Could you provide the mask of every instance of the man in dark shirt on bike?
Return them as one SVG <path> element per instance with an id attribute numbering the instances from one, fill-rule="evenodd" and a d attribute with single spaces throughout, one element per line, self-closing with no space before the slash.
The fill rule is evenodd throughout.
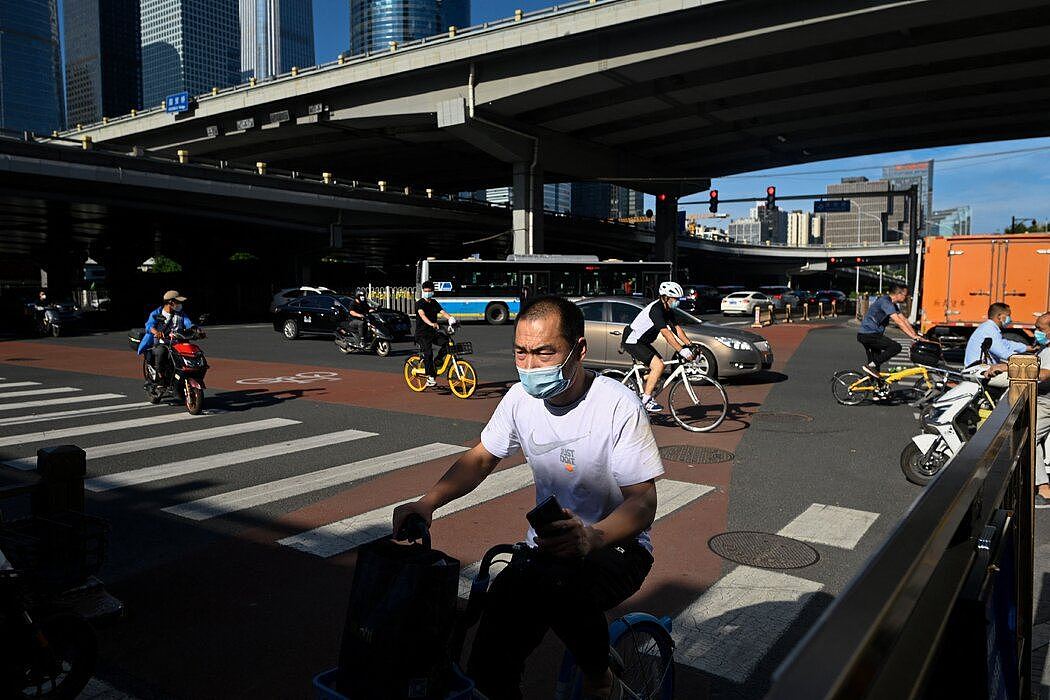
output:
<path id="1" fill-rule="evenodd" d="M 367 340 L 367 317 L 370 311 L 370 307 L 366 295 L 364 291 L 359 290 L 356 294 L 352 303 L 348 311 L 350 316 L 349 323 L 349 329 L 358 344 L 363 345 Z"/>
<path id="2" fill-rule="evenodd" d="M 448 336 L 440 332 L 439 318 L 446 318 L 451 326 L 456 323 L 456 319 L 447 313 L 434 297 L 434 283 L 426 280 L 422 285 L 422 297 L 416 301 L 415 309 L 417 314 L 415 339 L 423 356 L 426 375 L 426 387 L 436 386 L 436 372 L 433 346 L 436 345 L 443 348 L 448 342 Z"/>
<path id="3" fill-rule="evenodd" d="M 922 340 L 904 316 L 899 306 L 907 298 L 909 290 L 906 285 L 895 283 L 890 285 L 888 293 L 872 302 L 862 321 L 857 337 L 858 342 L 865 348 L 869 361 L 861 367 L 861 372 L 882 383 L 879 371 L 882 364 L 895 356 L 901 351 L 902 345 L 884 335 L 890 320 L 913 341 Z"/>

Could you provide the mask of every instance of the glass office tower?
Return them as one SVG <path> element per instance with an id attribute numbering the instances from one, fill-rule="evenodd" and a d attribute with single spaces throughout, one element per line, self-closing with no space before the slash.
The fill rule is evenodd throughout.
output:
<path id="1" fill-rule="evenodd" d="M 65 30 L 66 94 L 67 125 L 95 123 L 105 116 L 119 116 L 141 107 L 141 61 L 139 0 L 64 0 L 63 9 Z"/>
<path id="2" fill-rule="evenodd" d="M 64 115 L 57 5 L 57 0 L 0 0 L 0 128 L 18 131 L 27 130 L 44 134 L 63 127 Z"/>
<path id="3" fill-rule="evenodd" d="M 240 83 L 240 36 L 238 0 L 141 0 L 142 94 L 144 107 L 160 106 L 167 95 L 188 91 L 192 96 L 208 92 L 214 87 L 224 87 Z"/>
<path id="4" fill-rule="evenodd" d="M 290 71 L 292 67 L 305 67 L 315 65 L 312 0 L 239 0 L 241 42 L 240 77 L 243 82 L 252 77 L 263 79 Z"/>
<path id="5" fill-rule="evenodd" d="M 370 52 L 388 51 L 390 42 L 395 41 L 400 43 L 443 33 L 451 26 L 464 27 L 470 25 L 470 0 L 349 0 L 350 14 L 350 53 L 355 55 Z"/>

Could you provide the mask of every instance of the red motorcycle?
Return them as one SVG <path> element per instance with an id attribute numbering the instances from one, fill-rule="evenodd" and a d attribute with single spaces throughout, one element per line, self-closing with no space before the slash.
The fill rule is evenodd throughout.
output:
<path id="1" fill-rule="evenodd" d="M 204 330 L 196 326 L 188 330 L 178 328 L 163 338 L 158 338 L 153 350 L 156 354 L 158 346 L 164 346 L 168 349 L 158 367 L 152 366 L 146 356 L 143 360 L 143 373 L 146 380 L 145 389 L 147 399 L 152 403 L 158 403 L 166 397 L 174 397 L 185 405 L 190 414 L 196 415 L 202 412 L 206 370 L 210 367 L 201 348 L 192 341 L 206 337 Z"/>

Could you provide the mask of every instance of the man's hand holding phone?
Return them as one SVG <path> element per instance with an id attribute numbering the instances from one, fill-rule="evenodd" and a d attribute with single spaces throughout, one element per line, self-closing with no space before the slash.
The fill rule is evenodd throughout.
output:
<path id="1" fill-rule="evenodd" d="M 570 511 L 561 507 L 553 494 L 526 515 L 536 534 L 536 542 L 541 552 L 560 558 L 575 559 L 582 558 L 601 545 L 600 536 L 593 528 L 584 524 L 580 518 Z"/>

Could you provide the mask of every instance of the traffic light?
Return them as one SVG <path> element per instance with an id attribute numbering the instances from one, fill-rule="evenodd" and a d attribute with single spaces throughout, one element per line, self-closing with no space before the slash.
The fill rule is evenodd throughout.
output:
<path id="1" fill-rule="evenodd" d="M 718 207 L 718 189 L 712 189 L 709 194 L 709 209 L 711 213 L 717 213 Z"/>
<path id="2" fill-rule="evenodd" d="M 766 209 L 772 209 L 776 208 L 776 190 L 775 186 L 767 186 L 766 197 Z"/>
<path id="3" fill-rule="evenodd" d="M 660 202 L 664 202 L 668 199 L 668 195 L 665 193 L 661 193 L 657 195 L 657 200 Z"/>

